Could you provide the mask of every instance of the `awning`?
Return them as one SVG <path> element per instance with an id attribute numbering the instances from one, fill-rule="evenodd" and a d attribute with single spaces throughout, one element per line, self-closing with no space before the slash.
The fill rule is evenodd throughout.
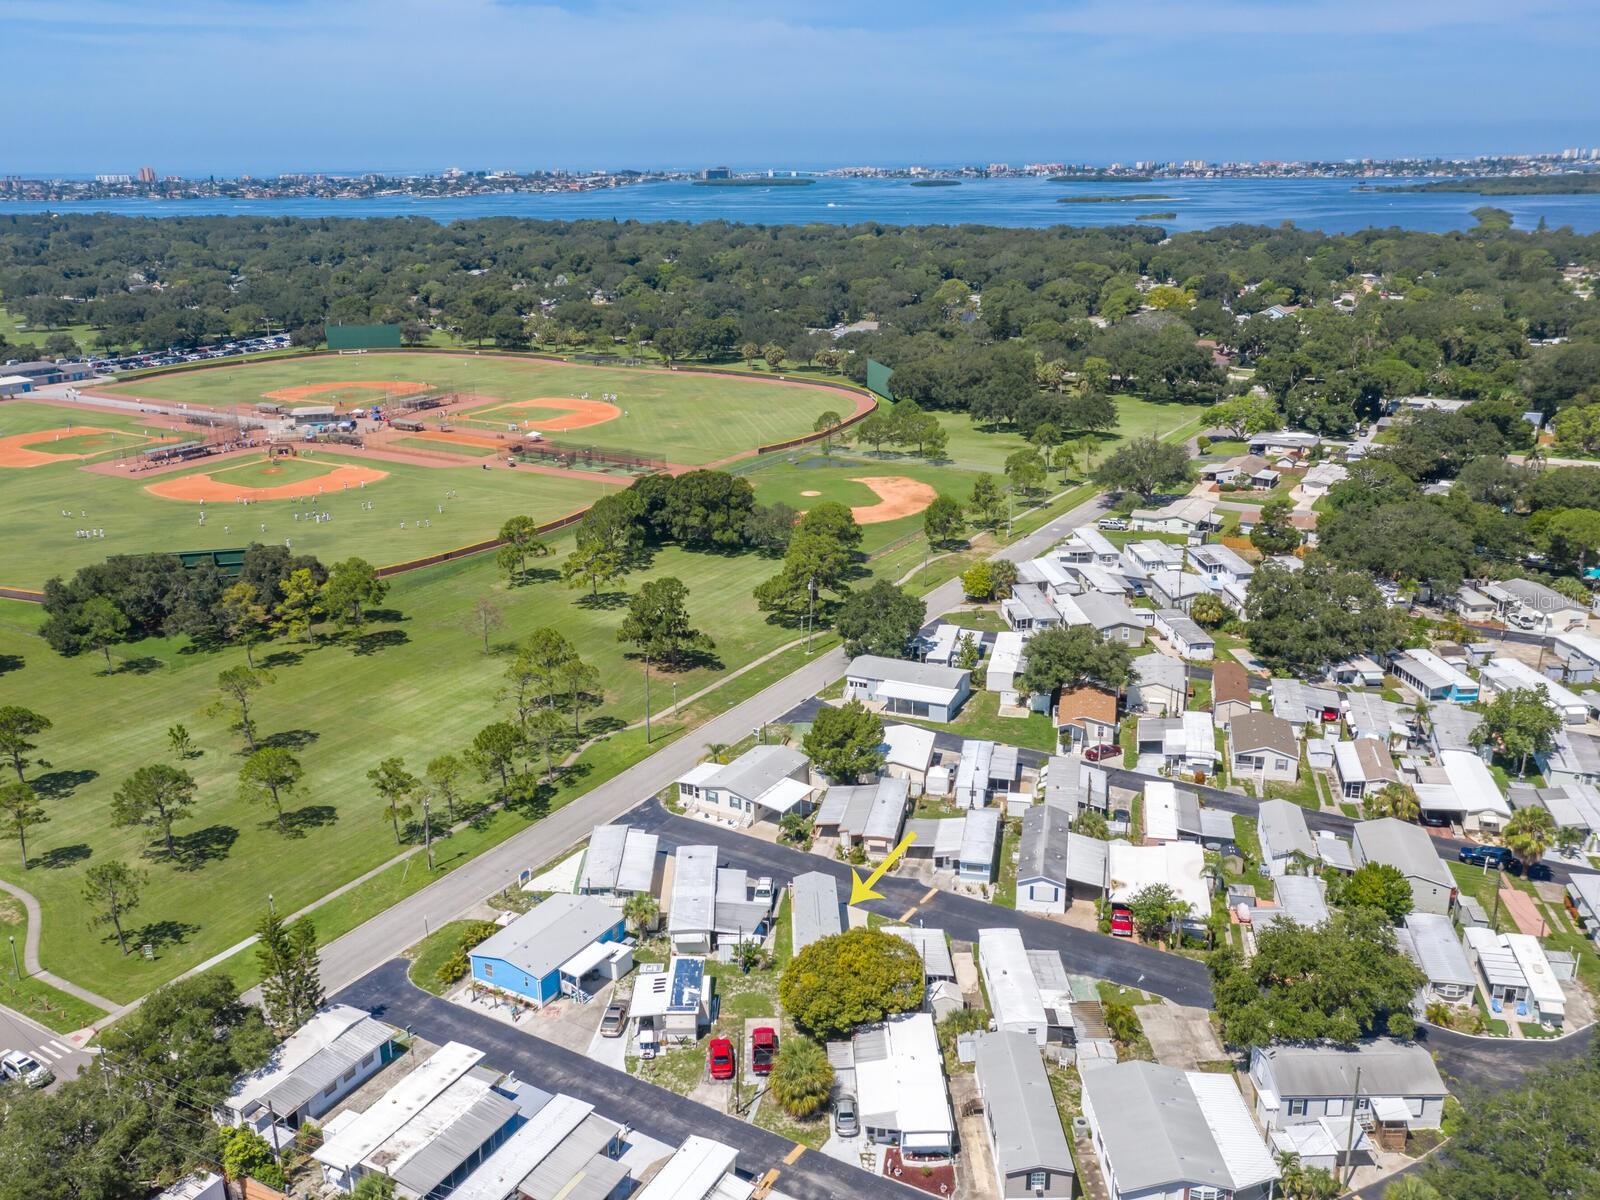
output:
<path id="1" fill-rule="evenodd" d="M 763 808 L 779 813 L 786 813 L 807 799 L 813 792 L 812 786 L 804 781 L 786 778 L 780 781 L 755 798 L 755 803 Z"/>
<path id="2" fill-rule="evenodd" d="M 947 1152 L 951 1145 L 951 1137 L 950 1133 L 929 1132 L 925 1133 L 905 1133 L 900 1137 L 902 1151 L 928 1153 Z"/>
<path id="3" fill-rule="evenodd" d="M 590 944 L 559 967 L 559 973 L 575 980 L 580 980 L 600 965 L 609 960 L 620 951 L 624 951 L 628 948 L 617 942 L 595 943 Z"/>
<path id="4" fill-rule="evenodd" d="M 1380 1121 L 1387 1123 L 1397 1123 L 1408 1124 L 1413 1118 L 1408 1104 L 1401 1097 L 1387 1096 L 1371 1097 L 1371 1105 L 1374 1116 Z"/>

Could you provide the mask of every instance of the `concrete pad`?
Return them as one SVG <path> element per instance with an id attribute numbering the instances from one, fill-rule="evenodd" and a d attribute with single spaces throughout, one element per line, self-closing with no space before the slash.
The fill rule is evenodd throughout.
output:
<path id="1" fill-rule="evenodd" d="M 1187 1070 L 1195 1069 L 1200 1062 L 1219 1060 L 1227 1057 L 1210 1023 L 1208 1010 L 1163 1003 L 1136 1006 L 1136 1010 L 1158 1063 Z"/>
<path id="2" fill-rule="evenodd" d="M 1508 887 L 1499 889 L 1499 895 L 1502 907 L 1513 919 L 1520 932 L 1536 937 L 1546 936 L 1550 931 L 1544 918 L 1533 898 L 1518 889 Z"/>

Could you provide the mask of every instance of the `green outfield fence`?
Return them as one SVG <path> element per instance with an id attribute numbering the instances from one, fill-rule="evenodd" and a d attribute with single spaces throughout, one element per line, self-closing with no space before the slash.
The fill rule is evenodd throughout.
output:
<path id="1" fill-rule="evenodd" d="M 329 351 L 384 349 L 397 349 L 401 347 L 401 330 L 398 324 L 371 324 L 367 325 L 330 325 L 325 327 L 325 336 Z"/>

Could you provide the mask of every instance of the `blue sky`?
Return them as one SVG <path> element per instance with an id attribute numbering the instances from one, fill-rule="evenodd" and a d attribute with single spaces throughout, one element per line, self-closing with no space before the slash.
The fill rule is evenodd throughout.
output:
<path id="1" fill-rule="evenodd" d="M 1591 76 L 1600 40 L 1600 4 L 1587 0 L 1074 0 L 1043 2 L 667 0 L 558 4 L 477 0 L 0 0 L 0 40 L 11 68 L 0 173 L 131 171 L 148 162 L 164 173 L 353 169 L 603 167 L 1009 161 L 1340 157 L 1531 150 L 1600 143 L 1600 94 Z"/>

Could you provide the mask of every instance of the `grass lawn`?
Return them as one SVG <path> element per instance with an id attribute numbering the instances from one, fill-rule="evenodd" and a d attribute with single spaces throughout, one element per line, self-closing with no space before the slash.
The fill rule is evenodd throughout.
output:
<path id="1" fill-rule="evenodd" d="M 266 811 L 237 798 L 241 740 L 210 707 L 218 671 L 243 659 L 240 652 L 200 653 L 179 638 L 123 647 L 110 675 L 97 656 L 61 659 L 37 637 L 41 608 L 0 601 L 0 656 L 8 698 L 19 696 L 54 720 L 38 751 L 52 766 L 30 772 L 50 820 L 29 838 L 33 868 L 23 872 L 12 853 L 0 871 L 38 896 L 46 912 L 42 957 L 49 968 L 119 1000 L 129 1000 L 248 935 L 272 891 L 280 911 L 294 911 L 396 854 L 394 838 L 364 773 L 386 754 L 401 754 L 414 772 L 436 753 L 463 750 L 477 730 L 506 712 L 495 700 L 512 640 L 543 624 L 556 625 L 600 671 L 607 692 L 603 710 L 585 714 L 591 734 L 643 716 L 643 672 L 615 640 L 618 607 L 590 607 L 552 578 L 508 589 L 487 555 L 396 577 L 385 607 L 397 612 L 358 641 L 278 642 L 257 652 L 276 674 L 258 700 L 260 733 L 293 747 L 306 769 L 303 791 L 287 805 L 302 836 L 287 838 L 273 828 Z M 774 567 L 770 559 L 665 551 L 627 586 L 670 573 L 690 582 L 690 613 L 715 636 L 720 662 L 653 679 L 656 710 L 671 704 L 674 678 L 683 697 L 797 636 L 754 611 L 749 590 Z M 135 768 L 166 757 L 166 729 L 175 722 L 187 724 L 201 753 L 186 765 L 200 783 L 195 813 L 177 827 L 182 852 L 177 863 L 151 851 L 147 833 L 113 828 L 107 816 L 112 793 Z M 86 868 L 116 857 L 150 873 L 132 923 L 135 945 L 153 944 L 154 958 L 124 957 L 84 920 L 80 890 Z M 316 915 L 325 939 L 428 882 L 418 861 L 398 866 Z M 551 797 L 555 804 L 586 789 L 648 753 L 641 731 L 614 735 L 591 750 Z M 656 742 L 795 669 L 805 658 L 796 649 L 756 668 L 684 713 L 682 722 L 656 722 Z M 439 846 L 442 870 L 527 825 L 527 814 L 504 814 Z M 503 606 L 505 622 L 487 656 L 464 621 L 470 607 L 483 595 Z"/>
<path id="2" fill-rule="evenodd" d="M 995 611 L 984 609 L 980 610 L 964 610 L 943 614 L 939 619 L 943 622 L 951 624 L 963 629 L 994 633 L 1004 632 L 1009 628 L 1002 617 Z"/>
<path id="3" fill-rule="evenodd" d="M 11 949 L 15 948 L 15 963 L 20 966 L 27 933 L 26 912 L 21 902 L 6 894 L 0 894 L 0 934 L 10 939 L 10 943 L 0 943 L 0 1005 L 21 1013 L 57 1032 L 66 1033 L 95 1024 L 105 1015 L 100 1009 L 26 974 L 19 975 L 13 964 Z"/>
<path id="4" fill-rule="evenodd" d="M 935 493 L 944 493 L 966 502 L 977 474 L 957 468 L 909 458 L 885 464 L 869 456 L 836 452 L 831 455 L 803 454 L 790 461 L 777 455 L 745 474 L 761 503 L 781 502 L 802 511 L 825 501 L 835 501 L 857 510 L 879 505 L 880 498 L 862 479 L 904 477 L 926 485 Z M 863 549 L 870 552 L 906 534 L 922 532 L 923 520 L 920 506 L 913 515 L 863 525 Z"/>
<path id="5" fill-rule="evenodd" d="M 1537 886 L 1523 878 L 1507 875 L 1451 860 L 1448 864 L 1460 893 L 1476 898 L 1494 922 L 1497 932 L 1515 932 L 1519 929 L 1503 905 L 1497 905 L 1497 893 L 1500 887 L 1509 886 L 1530 896 L 1538 897 Z M 1545 919 L 1548 933 L 1539 940 L 1547 950 L 1561 950 L 1572 954 L 1576 958 L 1579 979 L 1596 996 L 1600 996 L 1600 957 L 1591 941 L 1574 928 L 1562 905 L 1536 901 Z"/>
<path id="6" fill-rule="evenodd" d="M 1264 790 L 1265 798 L 1279 798 L 1286 799 L 1310 811 L 1319 811 L 1321 807 L 1321 798 L 1317 788 L 1313 773 L 1302 749 L 1298 776 L 1294 783 L 1272 782 L 1267 783 Z"/>
<path id="7" fill-rule="evenodd" d="M 1016 857 L 1020 844 L 1021 820 L 1003 819 L 999 861 L 998 880 L 992 895 L 992 902 L 1001 907 L 1015 909 L 1016 903 L 1018 864 Z"/>
<path id="8" fill-rule="evenodd" d="M 968 700 L 952 723 L 938 723 L 910 717 L 898 717 L 903 721 L 969 738 L 992 740 L 1054 754 L 1056 733 L 1050 718 L 1044 714 L 1032 712 L 1021 718 L 1003 717 L 998 714 L 999 693 L 976 692 Z"/>
<path id="9" fill-rule="evenodd" d="M 1160 1002 L 1158 997 L 1153 996 L 1139 989 L 1127 987 L 1106 981 L 1100 981 L 1097 985 L 1100 1002 L 1104 1004 L 1117 1003 L 1133 1006 L 1156 1003 Z"/>
<path id="10" fill-rule="evenodd" d="M 439 927 L 408 951 L 407 955 L 412 961 L 407 975 L 414 985 L 435 995 L 442 995 L 461 981 L 448 984 L 439 981 L 438 970 L 462 947 L 462 939 L 472 922 L 457 919 Z"/>
<path id="11" fill-rule="evenodd" d="M 66 334 L 74 338 L 81 348 L 87 349 L 96 342 L 96 331 L 88 324 L 71 324 L 57 327 L 21 329 L 18 324 L 22 319 L 0 306 L 0 339 L 19 347 L 40 346 L 53 334 Z"/>
<path id="12" fill-rule="evenodd" d="M 769 1093 L 764 1096 L 755 1113 L 753 1123 L 761 1128 L 814 1150 L 819 1150 L 826 1144 L 831 1132 L 830 1110 L 825 1106 L 818 1114 L 806 1119 L 797 1119 L 785 1112 Z"/>
<path id="13" fill-rule="evenodd" d="M 485 409 L 501 402 L 615 395 L 624 415 L 607 422 L 549 436 L 554 440 L 651 453 L 679 463 L 700 464 L 811 432 L 816 419 L 827 410 L 847 415 L 853 410 L 850 398 L 832 390 L 744 377 L 737 378 L 636 368 L 588 366 L 511 357 L 406 353 L 402 351 L 353 357 L 333 355 L 142 377 L 104 389 L 114 393 L 218 407 L 258 404 L 266 393 L 293 386 L 357 381 L 425 383 L 432 388 L 483 396 Z M 355 390 L 308 402 L 367 404 L 375 393 Z M 509 422 L 505 414 L 491 414 L 464 422 L 501 429 Z"/>
<path id="14" fill-rule="evenodd" d="M 1256 820 L 1236 813 L 1233 819 L 1235 842 L 1243 853 L 1246 861 L 1246 870 L 1240 875 L 1224 872 L 1225 881 L 1229 883 L 1248 883 L 1254 886 L 1258 897 L 1265 900 L 1274 899 L 1275 891 L 1272 878 L 1258 873 L 1254 867 L 1262 861 Z"/>

